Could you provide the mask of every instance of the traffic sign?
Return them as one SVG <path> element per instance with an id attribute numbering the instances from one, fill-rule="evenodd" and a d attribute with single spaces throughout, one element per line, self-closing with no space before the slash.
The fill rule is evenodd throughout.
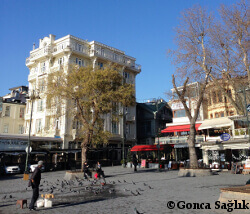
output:
<path id="1" fill-rule="evenodd" d="M 247 107 L 247 111 L 250 112 L 250 104 L 248 104 Z"/>
<path id="2" fill-rule="evenodd" d="M 222 133 L 224 134 L 220 135 L 220 139 L 223 141 L 228 141 L 230 139 L 230 135 L 227 133 Z"/>
<path id="3" fill-rule="evenodd" d="M 29 147 L 27 146 L 25 150 L 27 154 L 28 152 L 28 147 L 29 149 L 29 154 L 32 150 L 32 147 L 31 146 Z"/>

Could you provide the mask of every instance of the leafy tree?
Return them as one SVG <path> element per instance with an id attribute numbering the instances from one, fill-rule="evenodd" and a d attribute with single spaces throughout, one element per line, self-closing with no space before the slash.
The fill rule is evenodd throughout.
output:
<path id="1" fill-rule="evenodd" d="M 50 103 L 51 109 L 57 112 L 56 116 L 63 115 L 71 116 L 78 125 L 78 139 L 81 140 L 82 158 L 82 171 L 83 169 L 83 164 L 86 160 L 86 154 L 89 148 L 100 143 L 107 143 L 111 133 L 105 130 L 104 129 L 104 115 L 110 114 L 109 115 L 113 121 L 117 121 L 118 116 L 117 111 L 117 107 L 134 105 L 135 101 L 135 96 L 134 85 L 125 83 L 123 83 L 123 78 L 117 66 L 108 66 L 103 69 L 101 69 L 90 67 L 84 67 L 72 66 L 68 68 L 67 72 L 61 70 L 50 74 L 48 78 L 47 91 L 47 103 Z M 59 112 L 58 109 L 62 109 Z"/>

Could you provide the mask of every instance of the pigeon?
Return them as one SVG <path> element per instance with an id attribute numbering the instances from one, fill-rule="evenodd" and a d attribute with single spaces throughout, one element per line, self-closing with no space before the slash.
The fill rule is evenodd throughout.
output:
<path id="1" fill-rule="evenodd" d="M 2 200 L 3 199 L 6 199 L 7 195 L 3 196 Z"/>
<path id="2" fill-rule="evenodd" d="M 141 195 L 141 193 L 137 190 L 135 191 L 138 193 L 136 194 Z"/>
<path id="3" fill-rule="evenodd" d="M 123 190 L 126 192 L 126 191 L 130 191 L 128 189 L 124 188 Z"/>
<path id="4" fill-rule="evenodd" d="M 147 186 L 147 184 L 145 183 L 142 184 L 145 186 Z"/>
<path id="5" fill-rule="evenodd" d="M 9 198 L 12 198 L 12 195 L 9 195 Z"/>
<path id="6" fill-rule="evenodd" d="M 53 189 L 51 189 L 50 194 L 54 193 L 53 192 Z"/>
<path id="7" fill-rule="evenodd" d="M 119 183 L 122 183 L 120 182 L 122 181 L 118 180 Z"/>
<path id="8" fill-rule="evenodd" d="M 137 196 L 137 194 L 135 194 L 135 193 L 131 191 L 131 193 L 132 195 Z"/>
<path id="9" fill-rule="evenodd" d="M 132 180 L 132 184 L 137 185 L 133 182 Z"/>
<path id="10" fill-rule="evenodd" d="M 140 191 L 145 191 L 143 189 L 139 188 L 137 189 Z"/>
<path id="11" fill-rule="evenodd" d="M 153 189 L 150 185 L 149 187 L 148 185 L 149 189 Z"/>
<path id="12" fill-rule="evenodd" d="M 134 214 L 143 214 L 141 213 L 135 208 L 134 209 Z"/>
<path id="13" fill-rule="evenodd" d="M 124 183 L 126 183 L 126 180 L 124 180 Z"/>

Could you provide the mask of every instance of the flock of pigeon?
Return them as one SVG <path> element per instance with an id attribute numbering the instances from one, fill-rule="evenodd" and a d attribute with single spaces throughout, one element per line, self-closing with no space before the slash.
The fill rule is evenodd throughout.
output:
<path id="1" fill-rule="evenodd" d="M 116 189 L 114 187 L 118 185 L 127 185 L 123 188 L 123 192 L 132 196 L 138 196 L 143 194 L 146 189 L 154 189 L 149 185 L 144 182 L 141 188 L 134 181 L 128 182 L 125 180 L 122 181 L 118 180 L 117 181 L 111 180 L 104 184 L 101 180 L 97 180 L 83 179 L 76 178 L 73 180 L 58 179 L 54 182 L 50 182 L 44 179 L 41 181 L 40 188 L 40 194 L 54 194 L 55 198 L 62 198 L 65 196 L 71 196 L 72 199 L 75 199 L 80 196 L 89 196 L 87 197 L 95 196 L 99 194 L 102 196 L 115 197 L 117 192 L 122 195 L 122 191 L 120 187 Z M 3 201 L 9 199 L 16 198 L 13 194 L 11 195 L 4 195 L 2 198 Z M 31 188 L 26 187 L 26 191 L 31 191 Z M 139 213 L 135 207 L 135 213 Z"/>

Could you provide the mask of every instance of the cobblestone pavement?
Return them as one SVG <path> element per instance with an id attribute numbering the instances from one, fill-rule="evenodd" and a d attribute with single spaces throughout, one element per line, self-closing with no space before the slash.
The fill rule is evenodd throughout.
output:
<path id="1" fill-rule="evenodd" d="M 215 204 L 219 198 L 220 192 L 220 188 L 245 185 L 250 176 L 248 175 L 232 174 L 229 172 L 222 172 L 217 175 L 201 177 L 178 177 L 178 171 L 165 171 L 159 172 L 153 169 L 138 169 L 138 173 L 134 173 L 132 168 L 123 168 L 119 166 L 113 167 L 103 167 L 106 177 L 107 185 L 102 186 L 99 181 L 94 183 L 92 178 L 90 181 L 84 180 L 76 180 L 66 183 L 63 179 L 66 171 L 46 172 L 42 174 L 41 189 L 40 194 L 53 192 L 54 196 L 52 208 L 38 208 L 37 211 L 31 211 L 27 208 L 21 209 L 16 204 L 17 199 L 27 199 L 29 204 L 32 193 L 30 188 L 26 187 L 28 182 L 22 180 L 23 175 L 16 175 L 0 177 L 0 213 L 71 213 L 106 214 L 121 214 L 132 214 L 136 213 L 135 208 L 139 213 L 150 214 L 177 213 L 229 213 L 228 204 L 222 207 L 222 204 Z M 232 213 L 249 213 L 249 210 L 232 210 Z M 171 209 L 169 208 L 174 202 L 175 208 Z M 179 201 L 179 208 L 176 206 Z"/>

